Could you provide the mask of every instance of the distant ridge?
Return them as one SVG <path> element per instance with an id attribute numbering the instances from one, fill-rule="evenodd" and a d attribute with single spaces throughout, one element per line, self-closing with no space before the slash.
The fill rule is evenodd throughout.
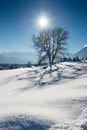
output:
<path id="1" fill-rule="evenodd" d="M 36 61 L 36 59 L 37 55 L 35 53 L 31 52 L 32 53 L 28 52 L 4 52 L 0 54 L 0 64 L 16 64 L 14 63 L 19 64 L 25 64 L 29 62 L 35 63 Z"/>
<path id="2" fill-rule="evenodd" d="M 0 54 L 0 64 L 16 64 L 14 63 L 19 64 L 21 64 L 26 63 L 24 61 L 14 57 L 10 56 L 6 56 L 2 54 Z"/>

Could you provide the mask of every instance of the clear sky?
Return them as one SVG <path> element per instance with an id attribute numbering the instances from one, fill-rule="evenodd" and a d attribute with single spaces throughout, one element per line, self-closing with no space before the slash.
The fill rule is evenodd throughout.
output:
<path id="1" fill-rule="evenodd" d="M 77 52 L 79 50 L 86 44 L 87 44 L 87 0 L 0 0 L 0 52 L 7 51 L 5 52 L 12 51 L 33 51 L 32 44 L 32 35 L 38 33 L 40 29 L 36 24 L 36 22 L 37 18 L 41 16 L 43 14 L 50 18 L 50 27 L 54 27 L 59 26 L 64 27 L 69 33 L 68 43 L 69 51 L 73 52 Z"/>

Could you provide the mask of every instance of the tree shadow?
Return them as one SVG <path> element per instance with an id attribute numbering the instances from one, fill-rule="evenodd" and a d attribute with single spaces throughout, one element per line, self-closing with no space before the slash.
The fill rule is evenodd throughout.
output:
<path id="1" fill-rule="evenodd" d="M 20 73 L 22 74 L 17 74 L 13 76 L 11 76 L 4 80 L 6 81 L 2 82 L 2 86 L 7 84 L 12 81 L 24 81 L 22 80 L 31 82 L 31 85 L 30 83 L 23 87 L 17 90 L 20 91 L 26 91 L 33 88 L 38 87 L 36 86 L 40 87 L 48 85 L 52 85 L 51 84 L 58 81 L 59 79 L 57 79 L 57 77 L 54 79 L 53 72 L 57 71 L 59 69 L 57 66 L 56 69 L 51 70 L 47 68 L 49 67 L 46 66 L 44 67 L 42 67 L 42 68 L 38 70 L 36 67 L 26 72 Z M 53 79 L 54 80 L 47 81 L 48 82 L 44 81 L 43 80 L 43 79 L 46 75 L 47 77 L 47 75 Z M 60 73 L 58 71 L 58 78 L 60 77 Z"/>
<path id="2" fill-rule="evenodd" d="M 43 121 L 38 119 L 32 118 L 27 117 L 29 116 L 20 115 L 18 116 L 9 116 L 4 118 L 0 120 L 0 129 L 3 130 L 47 130 L 51 127 L 52 123 L 53 122 L 47 121 Z"/>
<path id="3" fill-rule="evenodd" d="M 64 82 L 68 80 L 72 80 L 76 79 L 81 76 L 87 73 L 87 67 L 85 66 L 80 67 L 73 65 L 66 65 L 67 67 L 64 67 L 60 66 L 60 67 L 56 65 L 53 65 L 53 69 L 51 71 L 49 67 L 48 67 L 37 69 L 37 67 L 33 69 L 26 72 L 25 75 L 19 75 L 15 76 L 16 80 L 19 81 L 23 80 L 27 81 L 27 84 L 23 87 L 17 89 L 16 91 L 20 92 L 24 92 L 29 90 L 32 89 L 36 88 L 49 87 L 49 85 L 55 84 L 59 84 L 61 80 L 63 82 Z M 68 74 L 68 72 L 67 68 L 68 68 L 70 72 Z M 56 76 L 53 75 L 55 74 Z"/>
<path id="4" fill-rule="evenodd" d="M 43 74 L 44 75 L 41 75 L 39 82 L 40 86 L 44 86 L 59 83 L 59 81 L 63 81 L 64 79 L 64 81 L 68 79 L 71 80 L 77 79 L 79 77 L 85 74 L 87 74 L 87 66 L 84 66 L 80 67 L 73 65 L 75 66 L 71 65 L 67 65 L 69 69 L 69 70 L 73 69 L 73 72 L 69 72 L 69 74 L 66 73 L 68 72 L 64 70 L 67 68 L 63 67 L 59 67 L 56 65 L 54 65 L 55 67 L 56 68 L 50 71 L 46 70 Z M 51 80 L 46 82 L 42 82 L 43 77 L 47 74 L 51 75 L 49 76 L 53 78 Z M 53 77 L 53 73 L 56 72 L 56 77 Z"/>

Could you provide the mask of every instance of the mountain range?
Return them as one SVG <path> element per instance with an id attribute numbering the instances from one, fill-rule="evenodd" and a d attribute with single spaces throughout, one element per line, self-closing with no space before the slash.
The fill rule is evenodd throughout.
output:
<path id="1" fill-rule="evenodd" d="M 33 52 L 29 53 L 31 52 L 2 52 L 4 53 L 0 53 L 0 63 L 3 64 L 7 64 L 5 63 L 12 64 L 16 64 L 14 63 L 21 64 L 25 64 L 29 62 L 35 63 L 37 58 L 37 54 Z"/>
<path id="2" fill-rule="evenodd" d="M 17 51 L 13 52 L 6 52 L 0 53 L 0 64 L 16 64 L 14 63 L 19 64 L 27 64 L 28 62 L 35 63 L 37 62 L 37 53 L 35 52 L 20 52 Z M 73 57 L 78 57 L 77 56 L 81 59 L 87 59 L 87 46 L 86 46 L 83 48 L 75 54 L 74 53 Z M 71 53 L 69 56 L 71 56 L 72 57 Z"/>

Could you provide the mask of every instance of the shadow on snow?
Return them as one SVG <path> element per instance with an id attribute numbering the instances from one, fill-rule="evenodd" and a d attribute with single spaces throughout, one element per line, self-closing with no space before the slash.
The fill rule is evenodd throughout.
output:
<path id="1" fill-rule="evenodd" d="M 68 74 L 67 75 L 67 70 L 65 70 L 66 68 L 59 67 L 55 65 L 55 69 L 51 70 L 47 68 L 43 69 L 45 68 L 43 68 L 41 73 L 39 70 L 32 70 L 30 73 L 30 71 L 26 73 L 28 74 L 27 77 L 23 77 L 16 79 L 19 80 L 24 80 L 31 81 L 31 86 L 30 84 L 22 88 L 19 89 L 21 90 L 17 89 L 20 91 L 26 91 L 33 88 L 37 88 L 46 87 L 46 85 L 58 84 L 60 80 L 61 82 L 64 78 L 64 81 L 66 81 L 66 79 L 73 80 L 79 77 L 80 76 L 81 76 L 87 73 L 87 68 L 86 66 L 82 67 L 80 67 L 80 68 L 76 66 L 68 65 L 67 66 L 69 70 L 73 69 L 73 71 Z M 51 79 L 49 80 L 42 80 L 47 76 L 48 79 Z M 53 73 L 56 73 L 56 76 L 53 75 Z"/>
<path id="2" fill-rule="evenodd" d="M 6 117 L 0 120 L 0 129 L 3 130 L 48 130 L 50 127 L 52 123 L 48 122 L 46 122 L 36 119 L 29 119 L 29 117 L 27 116 L 20 115 L 18 116 Z"/>
<path id="3" fill-rule="evenodd" d="M 47 85 L 58 84 L 60 80 L 61 81 L 64 82 L 67 80 L 65 79 L 73 80 L 87 73 L 87 67 L 86 65 L 81 67 L 71 65 L 67 65 L 64 67 L 60 67 L 56 65 L 54 65 L 54 67 L 51 71 L 48 67 L 46 68 L 43 67 L 43 68 L 36 69 L 38 68 L 33 68 L 27 72 L 26 73 L 22 73 L 18 75 L 15 75 L 15 77 L 13 76 L 14 77 L 10 77 L 3 83 L 5 84 L 10 82 L 14 80 L 20 81 L 22 80 L 27 81 L 27 84 L 23 87 L 17 89 L 18 92 L 23 92 L 29 90 L 29 89 L 38 88 L 46 87 Z M 68 73 L 68 69 L 69 71 L 72 70 L 74 70 Z M 54 75 L 55 72 L 55 77 Z"/>

